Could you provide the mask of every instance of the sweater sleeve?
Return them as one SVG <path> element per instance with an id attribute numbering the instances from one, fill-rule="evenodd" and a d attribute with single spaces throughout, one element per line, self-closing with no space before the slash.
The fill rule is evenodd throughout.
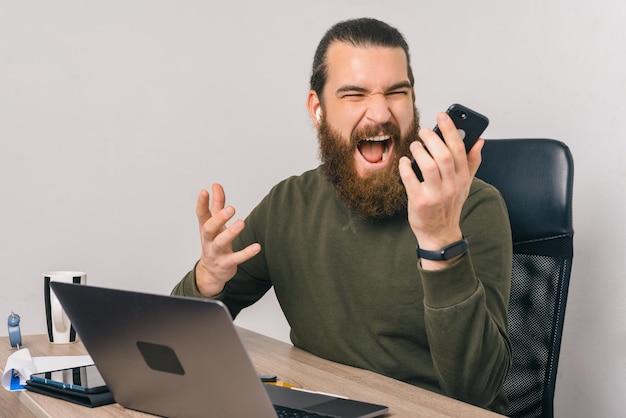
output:
<path id="1" fill-rule="evenodd" d="M 443 270 L 427 271 L 418 266 L 424 287 L 425 323 L 435 371 L 443 389 L 449 396 L 484 407 L 492 407 L 501 390 L 511 362 L 511 349 L 508 337 L 507 312 L 509 299 L 512 262 L 512 243 L 507 211 L 501 196 L 496 189 L 489 187 L 474 187 L 471 192 L 463 211 L 461 223 L 462 230 L 469 243 L 469 251 L 455 263 Z"/>
<path id="2" fill-rule="evenodd" d="M 195 265 L 194 268 L 185 275 L 181 281 L 176 284 L 171 293 L 171 295 L 180 296 L 194 297 L 199 298 L 205 298 L 199 291 L 196 284 L 195 277 Z"/>

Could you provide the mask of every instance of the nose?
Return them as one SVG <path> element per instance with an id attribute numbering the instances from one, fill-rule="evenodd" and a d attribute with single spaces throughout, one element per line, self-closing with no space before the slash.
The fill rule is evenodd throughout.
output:
<path id="1" fill-rule="evenodd" d="M 367 119 L 373 123 L 381 125 L 387 122 L 391 119 L 391 112 L 386 98 L 384 94 L 374 94 L 369 97 L 367 106 L 367 110 L 365 115 Z"/>

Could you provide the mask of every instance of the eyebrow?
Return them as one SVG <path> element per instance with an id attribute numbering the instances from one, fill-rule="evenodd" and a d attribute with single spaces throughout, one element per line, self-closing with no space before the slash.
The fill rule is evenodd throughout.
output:
<path id="1" fill-rule="evenodd" d="M 366 93 L 368 90 L 362 87 L 354 85 L 346 85 L 339 88 L 336 92 L 338 94 L 346 92 L 357 92 Z M 400 89 L 405 88 L 411 89 L 412 87 L 409 81 L 403 81 L 392 85 L 384 92 L 388 92 Z"/>

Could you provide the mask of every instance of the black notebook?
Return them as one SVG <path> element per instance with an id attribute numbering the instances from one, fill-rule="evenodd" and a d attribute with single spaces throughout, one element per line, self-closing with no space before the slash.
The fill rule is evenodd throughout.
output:
<path id="1" fill-rule="evenodd" d="M 25 389 L 46 395 L 81 405 L 91 408 L 109 404 L 116 403 L 110 390 L 98 393 L 85 393 L 53 386 L 38 382 L 35 382 L 30 379 L 26 381 Z"/>

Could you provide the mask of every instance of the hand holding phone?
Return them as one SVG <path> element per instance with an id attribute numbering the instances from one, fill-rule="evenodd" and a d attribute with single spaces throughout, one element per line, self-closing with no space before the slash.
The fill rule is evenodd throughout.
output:
<path id="1" fill-rule="evenodd" d="M 465 144 L 466 152 L 470 150 L 480 137 L 490 122 L 487 117 L 460 104 L 453 104 L 448 108 L 446 112 L 452 120 L 459 132 Z M 415 160 L 412 157 L 411 161 L 413 169 L 420 183 L 424 181 L 421 171 Z M 432 130 L 439 135 L 442 140 L 444 140 L 443 135 L 438 126 Z"/>

